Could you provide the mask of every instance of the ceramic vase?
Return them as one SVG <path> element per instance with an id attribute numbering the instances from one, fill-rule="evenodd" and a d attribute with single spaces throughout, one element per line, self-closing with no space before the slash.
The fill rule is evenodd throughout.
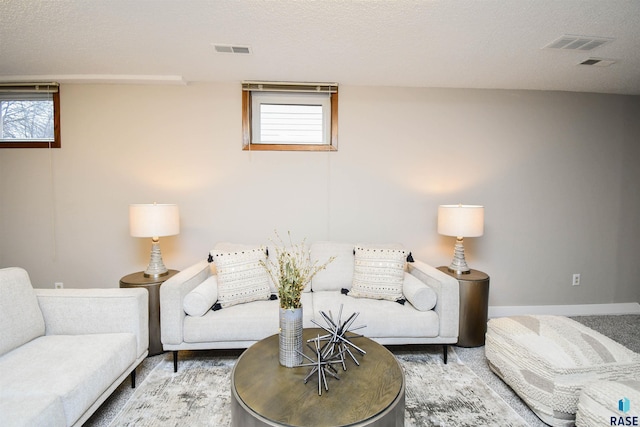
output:
<path id="1" fill-rule="evenodd" d="M 282 366 L 291 367 L 301 364 L 303 359 L 301 354 L 303 350 L 303 311 L 302 307 L 293 309 L 284 309 L 280 307 L 279 310 L 279 361 Z"/>

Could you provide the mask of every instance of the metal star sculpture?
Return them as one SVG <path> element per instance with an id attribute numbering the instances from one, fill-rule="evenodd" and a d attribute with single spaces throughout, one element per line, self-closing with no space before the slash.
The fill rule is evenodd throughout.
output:
<path id="1" fill-rule="evenodd" d="M 322 386 L 324 383 L 325 391 L 329 390 L 326 376 L 327 374 L 336 379 L 340 379 L 337 375 L 337 370 L 331 365 L 340 364 L 346 372 L 346 359 L 345 354 L 349 355 L 356 365 L 360 365 L 351 348 L 362 355 L 366 355 L 365 351 L 353 343 L 351 339 L 363 337 L 362 335 L 354 334 L 354 330 L 361 329 L 367 326 L 360 326 L 350 329 L 360 313 L 354 313 L 345 321 L 341 323 L 342 310 L 343 306 L 341 305 L 338 318 L 335 322 L 330 311 L 328 316 L 325 312 L 320 311 L 321 315 L 326 322 L 327 326 L 322 325 L 313 320 L 312 322 L 329 333 L 309 340 L 306 345 L 315 353 L 316 358 L 314 359 L 298 352 L 311 363 L 301 364 L 297 367 L 312 366 L 310 373 L 304 379 L 305 385 L 313 374 L 318 373 L 318 391 L 320 396 L 322 393 Z M 310 341 L 315 344 L 315 348 L 310 345 Z M 347 332 L 351 332 L 352 335 L 347 336 Z M 322 341 L 327 341 L 323 345 Z"/>
<path id="2" fill-rule="evenodd" d="M 325 391 L 329 390 L 326 376 L 327 374 L 338 380 L 340 379 L 337 375 L 337 370 L 331 365 L 334 364 L 341 363 L 341 354 L 329 354 L 326 350 L 326 346 L 322 347 L 320 335 L 319 337 L 309 340 L 315 343 L 315 348 L 311 347 L 307 342 L 307 346 L 315 353 L 316 358 L 314 359 L 300 352 L 297 352 L 311 362 L 309 363 L 297 365 L 297 367 L 311 366 L 312 368 L 308 375 L 304 379 L 304 383 L 306 384 L 311 376 L 317 372 L 318 376 L 318 391 L 319 395 L 322 395 L 322 386 L 324 383 Z"/>
<path id="3" fill-rule="evenodd" d="M 341 321 L 343 305 L 341 305 L 337 321 L 334 320 L 330 311 L 328 316 L 324 311 L 319 311 L 328 326 L 326 327 L 312 320 L 312 322 L 329 333 L 319 338 L 323 340 L 329 341 L 326 345 L 328 353 L 332 354 L 336 352 L 341 355 L 340 359 L 344 370 L 346 371 L 346 367 L 344 354 L 348 354 L 358 367 L 359 363 L 350 347 L 354 349 L 363 356 L 367 353 L 351 341 L 351 339 L 363 337 L 352 332 L 366 327 L 366 325 L 359 326 L 354 328 L 351 327 L 360 313 L 354 313 L 342 323 Z M 346 336 L 349 331 L 353 335 Z"/>

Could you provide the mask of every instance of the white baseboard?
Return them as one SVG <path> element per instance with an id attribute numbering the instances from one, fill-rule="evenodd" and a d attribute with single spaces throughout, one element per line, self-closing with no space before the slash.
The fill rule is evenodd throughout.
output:
<path id="1" fill-rule="evenodd" d="M 640 314 L 640 304 L 636 302 L 632 303 L 591 304 L 575 305 L 554 305 L 532 306 L 489 306 L 488 318 L 492 318 L 519 315 L 555 315 L 572 316 L 595 315 L 611 315 L 634 314 Z"/>

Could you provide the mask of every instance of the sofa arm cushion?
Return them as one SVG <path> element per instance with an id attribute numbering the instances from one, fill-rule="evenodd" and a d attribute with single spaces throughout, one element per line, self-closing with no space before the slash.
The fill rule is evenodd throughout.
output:
<path id="1" fill-rule="evenodd" d="M 213 305 L 217 301 L 218 295 L 218 291 L 217 276 L 211 276 L 186 295 L 183 302 L 184 309 L 187 314 L 191 316 L 203 316 Z"/>
<path id="2" fill-rule="evenodd" d="M 201 283 L 212 275 L 212 264 L 208 264 L 207 260 L 203 260 L 181 271 L 164 282 L 160 288 L 160 308 L 161 330 L 161 339 L 163 346 L 168 345 L 178 345 L 183 343 L 183 325 L 186 314 L 184 310 L 184 298 Z"/>
<path id="3" fill-rule="evenodd" d="M 459 335 L 459 282 L 454 278 L 432 266 L 418 260 L 413 263 L 409 263 L 407 267 L 410 273 L 432 288 L 437 295 L 437 301 L 434 310 L 439 315 L 440 325 L 440 337 L 457 338 Z"/>
<path id="4" fill-rule="evenodd" d="M 28 275 L 24 269 L 16 267 L 0 269 L 0 338 L 0 356 L 40 336 L 45 334 L 45 326 L 42 314 L 33 288 Z"/>
<path id="5" fill-rule="evenodd" d="M 419 311 L 427 311 L 431 310 L 435 307 L 437 300 L 437 296 L 434 290 L 414 276 L 405 272 L 403 286 L 403 293 L 406 299 Z"/>

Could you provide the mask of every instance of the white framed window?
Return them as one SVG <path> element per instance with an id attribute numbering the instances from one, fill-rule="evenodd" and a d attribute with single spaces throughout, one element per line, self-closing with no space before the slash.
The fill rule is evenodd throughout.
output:
<path id="1" fill-rule="evenodd" d="M 60 148 L 60 126 L 59 87 L 58 83 L 0 83 L 0 148 Z"/>
<path id="2" fill-rule="evenodd" d="M 337 151 L 337 84 L 250 82 L 243 82 L 243 149 L 250 150 L 332 151 Z"/>
<path id="3" fill-rule="evenodd" d="M 328 144 L 330 137 L 330 95 L 324 93 L 316 94 L 265 92 L 257 92 L 252 94 L 252 131 L 251 144 Z"/>

